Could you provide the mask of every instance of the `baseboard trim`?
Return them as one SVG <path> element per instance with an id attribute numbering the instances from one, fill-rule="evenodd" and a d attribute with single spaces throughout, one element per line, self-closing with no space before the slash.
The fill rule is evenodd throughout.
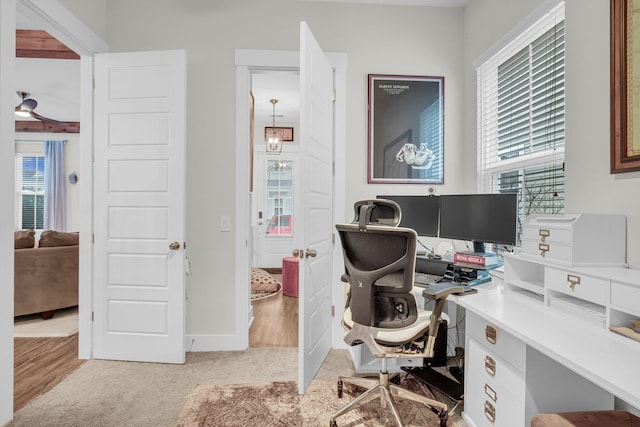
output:
<path id="1" fill-rule="evenodd" d="M 230 335 L 185 335 L 185 348 L 187 352 L 225 351 L 241 351 L 247 349 L 247 344 L 240 341 L 242 341 L 238 336 L 229 334 Z"/>

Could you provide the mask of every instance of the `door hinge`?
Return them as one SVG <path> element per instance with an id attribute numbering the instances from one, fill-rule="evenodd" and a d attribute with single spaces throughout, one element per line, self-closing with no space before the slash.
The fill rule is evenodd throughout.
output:
<path id="1" fill-rule="evenodd" d="M 95 77 L 92 81 L 92 87 L 94 91 L 95 89 Z"/>
<path id="2" fill-rule="evenodd" d="M 333 89 L 332 97 L 332 101 L 335 102 L 337 98 L 337 94 L 335 89 Z"/>
<path id="3" fill-rule="evenodd" d="M 95 244 L 95 234 L 92 234 L 92 244 Z"/>
<path id="4" fill-rule="evenodd" d="M 93 323 L 94 319 L 94 313 L 92 310 L 91 315 L 91 320 Z"/>
<path id="5" fill-rule="evenodd" d="M 336 306 L 332 305 L 332 317 L 335 317 L 335 307 Z"/>
<path id="6" fill-rule="evenodd" d="M 332 233 L 332 245 L 335 245 L 335 233 Z"/>

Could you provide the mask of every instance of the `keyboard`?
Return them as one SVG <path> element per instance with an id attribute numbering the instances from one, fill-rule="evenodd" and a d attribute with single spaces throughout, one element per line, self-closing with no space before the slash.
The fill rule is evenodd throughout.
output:
<path id="1" fill-rule="evenodd" d="M 429 285 L 435 282 L 437 282 L 443 279 L 443 276 L 433 274 L 418 272 L 414 272 L 414 284 L 418 286 L 424 287 Z"/>

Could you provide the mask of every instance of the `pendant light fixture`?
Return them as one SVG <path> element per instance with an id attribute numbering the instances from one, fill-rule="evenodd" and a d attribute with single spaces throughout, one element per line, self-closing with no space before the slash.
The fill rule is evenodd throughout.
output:
<path id="1" fill-rule="evenodd" d="M 282 139 L 281 131 L 275 127 L 275 121 L 275 107 L 278 102 L 278 99 L 271 99 L 270 101 L 272 105 L 272 128 L 266 128 L 265 136 L 266 150 L 267 154 L 280 154 L 282 150 Z"/>

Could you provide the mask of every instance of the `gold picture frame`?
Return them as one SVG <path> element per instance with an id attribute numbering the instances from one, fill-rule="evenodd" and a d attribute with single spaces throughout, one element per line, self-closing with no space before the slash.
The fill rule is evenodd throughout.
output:
<path id="1" fill-rule="evenodd" d="M 294 142 L 294 127 L 277 127 L 265 126 L 264 134 L 265 136 L 265 141 L 268 141 L 270 137 L 278 136 L 281 141 L 286 142 Z"/>
<path id="2" fill-rule="evenodd" d="M 640 0 L 610 0 L 611 56 L 611 110 L 610 173 L 618 173 L 640 171 Z"/>

